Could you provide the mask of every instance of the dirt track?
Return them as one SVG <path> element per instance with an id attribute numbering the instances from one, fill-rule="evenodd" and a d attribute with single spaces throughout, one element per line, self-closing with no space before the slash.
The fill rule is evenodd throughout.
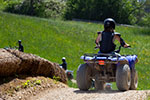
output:
<path id="1" fill-rule="evenodd" d="M 132 90 L 124 92 L 119 92 L 118 90 L 102 91 L 96 91 L 92 90 L 87 92 L 81 91 L 77 89 L 69 88 L 62 88 L 60 89 L 54 89 L 48 90 L 37 95 L 35 96 L 37 97 L 32 97 L 28 100 L 145 100 L 150 93 L 149 89 L 148 91 L 140 91 Z"/>
<path id="2" fill-rule="evenodd" d="M 138 91 L 134 90 L 130 91 L 122 92 L 116 90 L 104 91 L 95 91 L 93 90 L 85 92 L 86 91 L 81 91 L 78 89 L 70 88 L 66 86 L 59 87 L 55 86 L 54 87 L 56 88 L 52 88 L 48 89 L 48 87 L 51 85 L 43 82 L 42 85 L 37 86 L 37 87 L 33 87 L 26 89 L 24 89 L 18 92 L 16 92 L 16 94 L 11 93 L 11 95 L 7 97 L 11 99 L 3 99 L 6 100 L 145 100 L 149 94 L 150 97 L 150 90 L 146 91 Z M 32 54 L 23 53 L 15 50 L 8 50 L 0 49 L 0 62 L 1 60 L 0 67 L 0 76 L 10 76 L 16 73 L 18 74 L 22 73 L 26 73 L 26 74 L 30 73 L 32 75 L 40 75 L 52 77 L 55 76 L 59 76 L 62 82 L 66 83 L 67 81 L 65 72 L 58 65 L 47 60 L 39 57 Z M 17 80 L 15 78 L 14 80 L 12 79 L 8 84 L 7 82 L 8 87 L 6 86 L 5 82 L 0 81 L 0 87 L 1 85 L 0 92 L 5 92 L 5 89 L 6 88 L 6 93 L 9 92 L 7 89 L 9 86 L 11 90 L 13 88 L 12 85 L 14 85 L 15 90 L 17 85 L 15 84 Z M 55 85 L 60 85 L 56 82 L 51 82 Z M 0 100 L 4 100 L 1 98 L 0 96 Z M 6 87 L 4 88 L 3 90 L 3 87 Z M 14 84 L 11 83 L 13 82 Z M 39 87 L 39 89 L 37 88 L 38 87 Z M 46 87 L 46 91 L 45 89 Z"/>

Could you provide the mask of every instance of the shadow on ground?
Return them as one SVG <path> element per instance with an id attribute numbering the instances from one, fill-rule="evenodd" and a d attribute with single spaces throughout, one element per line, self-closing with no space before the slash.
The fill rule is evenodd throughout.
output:
<path id="1" fill-rule="evenodd" d="M 83 91 L 81 90 L 75 90 L 74 92 L 78 94 L 87 93 L 108 93 L 109 94 L 114 93 L 112 94 L 121 92 L 123 91 L 115 90 L 98 90 L 100 91 L 94 90 Z"/>

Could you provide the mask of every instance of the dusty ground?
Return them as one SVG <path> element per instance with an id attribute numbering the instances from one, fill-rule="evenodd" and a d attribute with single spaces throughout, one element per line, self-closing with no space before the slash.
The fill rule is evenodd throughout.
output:
<path id="1" fill-rule="evenodd" d="M 36 96 L 34 96 L 28 99 L 31 100 L 143 100 L 147 99 L 147 96 L 150 92 L 150 91 L 140 91 L 132 90 L 124 92 L 120 92 L 116 90 L 104 91 L 96 91 L 92 90 L 87 92 L 81 91 L 77 89 L 71 88 L 63 88 L 59 89 L 53 89 L 45 91 Z"/>
<path id="2" fill-rule="evenodd" d="M 4 83 L 0 83 L 0 100 L 30 100 L 27 98 L 34 96 L 38 96 L 38 94 L 43 92 L 47 90 L 61 88 L 67 88 L 68 86 L 63 83 L 60 82 L 56 80 L 54 80 L 48 77 L 38 76 L 34 77 L 21 75 L 21 76 L 16 77 L 14 76 L 15 77 L 0 78 L 0 80 L 8 80 Z"/>
<path id="3" fill-rule="evenodd" d="M 0 100 L 146 100 L 147 98 L 150 94 L 150 90 L 132 90 L 124 92 L 121 92 L 117 90 L 113 90 L 97 91 L 93 90 L 87 91 L 80 91 L 79 89 L 71 88 L 64 84 L 55 80 L 53 80 L 47 77 L 37 76 L 39 77 L 26 77 L 21 79 L 15 78 L 8 83 L 0 85 L 0 89 L 1 91 L 2 89 L 3 93 L 0 92 Z M 41 82 L 40 84 L 36 84 L 31 86 L 31 84 L 28 84 L 26 88 L 21 87 L 26 82 L 28 81 L 29 79 L 32 84 L 33 82 L 33 80 L 41 80 Z M 20 88 L 17 91 L 17 87 L 20 86 Z"/>
<path id="4" fill-rule="evenodd" d="M 67 77 L 65 72 L 61 67 L 60 69 L 59 64 L 52 62 L 46 59 L 40 57 L 33 54 L 26 53 L 18 51 L 19 50 L 7 48 L 7 49 L 0 48 L 0 100 L 28 100 L 28 97 L 35 95 L 39 93 L 48 89 L 64 87 L 67 87 L 64 83 L 67 83 Z M 64 82 L 62 83 L 59 82 Z"/>

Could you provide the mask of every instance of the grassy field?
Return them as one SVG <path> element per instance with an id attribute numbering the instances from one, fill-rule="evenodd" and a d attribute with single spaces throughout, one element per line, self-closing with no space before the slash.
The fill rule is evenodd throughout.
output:
<path id="1" fill-rule="evenodd" d="M 94 50 L 95 44 L 94 42 L 97 35 L 96 33 L 97 31 L 101 31 L 103 30 L 103 26 L 104 25 L 100 24 L 81 22 L 69 21 L 65 21 L 50 19 L 44 19 L 33 17 L 18 15 L 11 14 L 0 12 L 0 48 L 3 48 L 9 46 L 18 46 L 17 41 L 21 39 L 25 49 L 25 52 L 35 54 L 47 59 L 53 62 L 62 63 L 61 58 L 65 56 L 68 64 L 68 69 L 73 70 L 74 70 L 74 74 L 76 78 L 76 72 L 79 64 L 83 63 L 83 61 L 79 57 L 85 53 L 97 53 L 98 51 L 99 50 Z M 122 49 L 121 54 L 134 54 L 138 55 L 139 61 L 136 65 L 136 68 L 138 72 L 139 80 L 139 84 L 138 88 L 139 90 L 143 90 L 150 89 L 150 67 L 149 69 L 150 61 L 150 29 L 146 28 L 133 27 L 129 27 L 117 26 L 116 31 L 120 32 L 125 41 L 131 45 L 133 49 Z"/>

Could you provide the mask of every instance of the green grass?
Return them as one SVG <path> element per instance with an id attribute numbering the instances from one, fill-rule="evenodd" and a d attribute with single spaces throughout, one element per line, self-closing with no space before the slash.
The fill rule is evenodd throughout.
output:
<path id="1" fill-rule="evenodd" d="M 150 96 L 149 95 L 146 99 L 146 100 L 150 100 Z"/>
<path id="2" fill-rule="evenodd" d="M 76 83 L 74 83 L 70 80 L 68 80 L 67 83 L 69 87 L 78 88 Z"/>
<path id="3" fill-rule="evenodd" d="M 35 54 L 47 59 L 53 62 L 62 63 L 61 58 L 65 56 L 68 64 L 68 69 L 73 70 L 74 70 L 74 74 L 76 78 L 76 72 L 79 65 L 80 64 L 84 62 L 79 57 L 85 53 L 97 53 L 98 51 L 99 50 L 94 50 L 95 43 L 94 42 L 97 35 L 96 32 L 98 31 L 102 31 L 103 29 L 103 25 L 101 24 L 87 23 L 84 22 L 66 21 L 48 19 L 44 19 L 33 17 L 12 14 L 0 12 L 0 48 L 3 48 L 10 45 L 12 46 L 16 46 L 19 39 L 21 39 L 25 49 L 25 52 Z M 139 61 L 136 65 L 136 68 L 138 72 L 139 80 L 139 84 L 138 89 L 145 89 L 143 90 L 150 89 L 149 81 L 150 83 L 150 67 L 149 69 L 150 61 L 150 29 L 146 28 L 133 27 L 129 27 L 117 26 L 116 31 L 120 32 L 125 41 L 131 45 L 133 49 L 122 49 L 121 54 L 134 54 L 138 55 Z"/>
<path id="4" fill-rule="evenodd" d="M 5 0 L 0 0 L 0 10 L 4 10 L 4 9 L 6 5 Z"/>

